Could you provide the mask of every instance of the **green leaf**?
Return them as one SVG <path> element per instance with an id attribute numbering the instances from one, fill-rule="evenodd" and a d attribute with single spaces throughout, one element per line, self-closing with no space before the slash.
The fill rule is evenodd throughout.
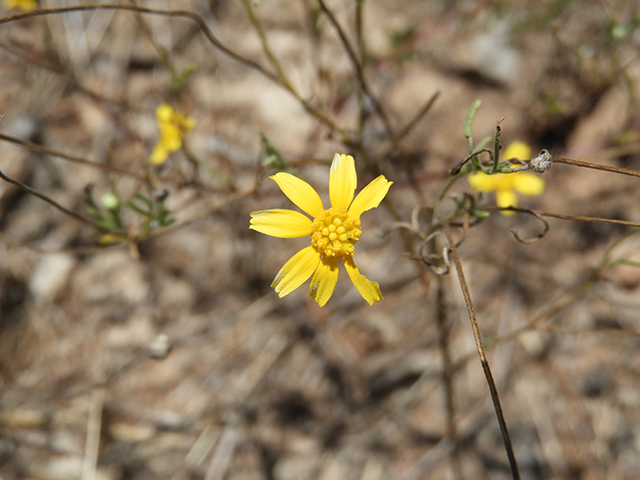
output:
<path id="1" fill-rule="evenodd" d="M 145 211 L 143 210 L 132 202 L 128 201 L 129 202 L 126 202 L 127 207 L 139 214 L 147 218 L 153 218 L 153 216 L 150 211 Z"/>
<path id="2" fill-rule="evenodd" d="M 492 173 L 496 173 L 500 155 L 500 143 L 501 129 L 499 123 L 497 124 L 496 129 L 494 140 L 494 143 Z"/>
<path id="3" fill-rule="evenodd" d="M 495 171 L 491 171 L 489 172 L 490 174 L 497 173 L 509 174 L 514 173 L 512 168 L 511 167 L 508 163 L 501 163 L 496 165 Z"/>
<path id="4" fill-rule="evenodd" d="M 134 197 L 142 201 L 147 205 L 149 210 L 152 210 L 153 206 L 153 202 L 147 197 L 141 193 L 137 191 L 134 195 Z"/>
<path id="5" fill-rule="evenodd" d="M 283 157 L 278 149 L 276 148 L 263 131 L 259 131 L 261 138 L 267 156 L 263 163 L 266 166 L 270 167 L 279 172 L 282 171 L 287 171 L 289 167 L 288 166 L 286 161 Z"/>
<path id="6" fill-rule="evenodd" d="M 392 49 L 400 47 L 408 43 L 415 38 L 418 31 L 415 25 L 411 25 L 403 29 L 391 32 L 389 35 L 389 42 Z"/>
<path id="7" fill-rule="evenodd" d="M 640 268 L 640 262 L 635 261 L 626 259 L 619 259 L 610 263 L 609 268 L 614 267 L 618 265 L 625 265 Z"/>
<path id="8" fill-rule="evenodd" d="M 466 138 L 471 139 L 472 135 L 471 126 L 472 128 L 472 123 L 477 112 L 481 104 L 481 100 L 476 100 L 472 105 L 467 114 L 465 118 L 463 131 Z"/>
<path id="9" fill-rule="evenodd" d="M 181 89 L 188 80 L 192 74 L 196 71 L 196 67 L 193 65 L 189 65 L 177 75 L 172 72 L 171 78 L 169 84 L 169 88 L 174 91 Z"/>
<path id="10" fill-rule="evenodd" d="M 486 147 L 493 139 L 493 137 L 490 137 L 488 136 L 484 138 L 476 145 L 476 150 L 480 150 Z"/>
<path id="11" fill-rule="evenodd" d="M 489 212 L 485 210 L 476 209 L 470 212 L 472 216 L 476 218 L 487 218 L 490 214 Z"/>

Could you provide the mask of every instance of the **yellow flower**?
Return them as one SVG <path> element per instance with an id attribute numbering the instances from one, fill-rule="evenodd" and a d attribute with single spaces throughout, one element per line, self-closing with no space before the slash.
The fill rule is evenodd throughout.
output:
<path id="1" fill-rule="evenodd" d="M 184 136 L 190 130 L 195 127 L 196 121 L 179 111 L 175 111 L 170 104 L 163 103 L 156 109 L 156 116 L 160 134 L 159 140 L 150 157 L 151 164 L 161 164 L 166 160 L 169 154 L 178 151 L 182 146 Z"/>
<path id="2" fill-rule="evenodd" d="M 3 6 L 7 9 L 18 8 L 28 12 L 35 10 L 37 7 L 37 0 L 3 0 Z"/>
<path id="3" fill-rule="evenodd" d="M 353 260 L 354 246 L 362 235 L 360 217 L 362 213 L 378 206 L 387 193 L 392 183 L 381 175 L 370 183 L 354 198 L 357 181 L 354 159 L 348 155 L 336 154 L 331 165 L 329 187 L 331 208 L 325 210 L 319 195 L 308 183 L 288 173 L 278 173 L 271 177 L 290 200 L 314 220 L 296 211 L 281 209 L 264 210 L 251 213 L 251 229 L 271 236 L 283 238 L 299 238 L 311 235 L 311 246 L 304 248 L 287 261 L 278 273 L 271 285 L 281 298 L 301 286 L 311 275 L 310 296 L 321 306 L 325 305 L 333 293 L 338 279 L 338 261 L 342 260 L 353 284 L 366 301 L 371 305 L 383 298 L 378 283 L 370 281 L 360 273 Z"/>
<path id="4" fill-rule="evenodd" d="M 497 206 L 504 208 L 517 206 L 517 197 L 515 191 L 525 195 L 535 196 L 543 194 L 545 185 L 545 181 L 539 176 L 533 173 L 527 172 L 519 172 L 511 174 L 498 174 L 488 175 L 481 172 L 468 175 L 468 180 L 472 188 L 485 192 L 497 191 Z M 519 141 L 515 141 L 508 146 L 504 151 L 503 158 L 508 159 L 514 158 L 523 159 L 529 159 L 531 155 L 531 148 L 523 142 Z M 511 211 L 502 211 L 501 213 L 506 216 L 510 216 L 515 213 Z M 511 168 L 517 168 L 516 164 Z"/>

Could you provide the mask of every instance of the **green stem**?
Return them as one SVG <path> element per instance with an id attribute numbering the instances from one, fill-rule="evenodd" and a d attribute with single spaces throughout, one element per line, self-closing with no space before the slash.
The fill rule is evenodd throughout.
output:
<path id="1" fill-rule="evenodd" d="M 290 92 L 299 100 L 301 100 L 301 98 L 296 91 L 283 68 L 270 47 L 261 23 L 255 13 L 250 0 L 241 0 L 243 5 L 256 32 L 260 40 L 263 49 L 270 63 L 275 70 L 284 87 Z"/>
<path id="2" fill-rule="evenodd" d="M 491 169 L 491 174 L 495 174 L 497 172 L 499 160 L 500 144 L 501 129 L 499 123 L 496 127 L 496 132 L 494 138 L 493 163 Z"/>

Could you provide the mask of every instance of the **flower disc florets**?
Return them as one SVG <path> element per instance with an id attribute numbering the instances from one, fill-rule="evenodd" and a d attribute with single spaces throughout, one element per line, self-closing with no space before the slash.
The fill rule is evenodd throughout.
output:
<path id="1" fill-rule="evenodd" d="M 354 251 L 354 244 L 357 243 L 362 233 L 360 228 L 361 223 L 359 219 L 349 217 L 345 208 L 334 207 L 323 211 L 316 217 L 311 226 L 311 244 L 323 255 L 330 257 L 340 258 L 353 255 Z"/>

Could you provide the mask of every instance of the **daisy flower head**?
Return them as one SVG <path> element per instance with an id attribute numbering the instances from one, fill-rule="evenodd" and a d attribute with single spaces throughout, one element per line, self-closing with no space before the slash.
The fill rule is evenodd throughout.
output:
<path id="1" fill-rule="evenodd" d="M 184 137 L 188 131 L 195 127 L 196 121 L 192 118 L 179 111 L 174 110 L 172 106 L 166 103 L 162 103 L 156 110 L 156 117 L 158 126 L 160 130 L 159 140 L 150 157 L 150 162 L 156 165 L 164 163 L 170 154 L 181 149 Z"/>
<path id="2" fill-rule="evenodd" d="M 303 249 L 288 260 L 278 273 L 271 285 L 279 296 L 283 297 L 299 287 L 311 276 L 310 295 L 321 306 L 325 305 L 333 293 L 338 279 L 338 264 L 342 261 L 353 284 L 365 300 L 371 305 L 383 298 L 378 283 L 370 281 L 360 273 L 353 260 L 354 249 L 362 233 L 360 218 L 362 213 L 378 206 L 387 193 L 392 183 L 382 175 L 373 180 L 354 197 L 357 181 L 354 159 L 348 155 L 336 154 L 331 165 L 329 182 L 330 208 L 325 209 L 318 193 L 306 182 L 288 173 L 280 172 L 270 177 L 290 200 L 310 217 L 293 210 L 275 209 L 251 212 L 250 228 L 264 234 L 281 238 L 299 238 L 309 236 L 311 245 Z"/>
<path id="3" fill-rule="evenodd" d="M 2 2 L 4 7 L 7 9 L 17 8 L 27 12 L 34 11 L 37 7 L 37 0 L 3 0 Z"/>
<path id="4" fill-rule="evenodd" d="M 533 196 L 537 196 L 543 193 L 545 186 L 545 182 L 540 176 L 527 171 L 508 174 L 495 174 L 489 175 L 482 172 L 477 172 L 469 175 L 468 178 L 469 183 L 473 189 L 484 192 L 489 192 L 496 191 L 496 200 L 497 206 L 502 208 L 511 207 L 516 207 L 518 203 L 516 192 L 526 195 Z M 508 146 L 504 151 L 503 158 L 508 159 L 514 158 L 523 159 L 529 159 L 531 155 L 531 148 L 523 142 L 519 141 L 515 141 Z M 514 211 L 502 211 L 501 213 L 506 216 L 514 215 Z M 516 164 L 511 168 L 517 168 Z"/>

